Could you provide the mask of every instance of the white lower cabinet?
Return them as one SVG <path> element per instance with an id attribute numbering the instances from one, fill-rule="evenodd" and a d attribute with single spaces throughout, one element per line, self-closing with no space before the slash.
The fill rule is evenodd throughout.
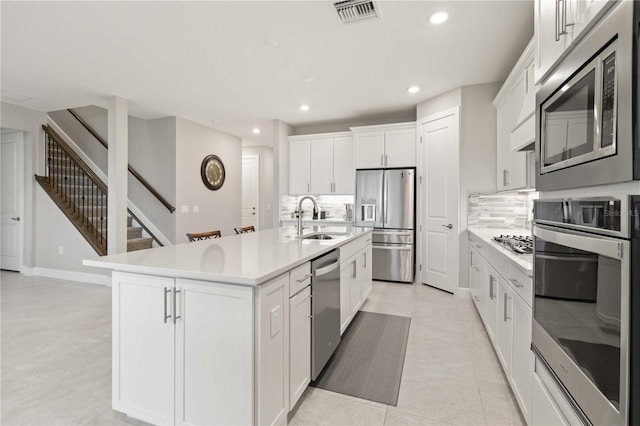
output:
<path id="1" fill-rule="evenodd" d="M 289 373 L 288 362 L 290 346 L 289 337 L 289 298 L 288 286 L 290 274 L 286 273 L 258 287 L 256 328 L 257 332 L 257 339 L 255 351 L 257 398 L 257 423 L 261 425 L 286 424 L 289 405 L 288 379 Z"/>
<path id="2" fill-rule="evenodd" d="M 372 259 L 372 255 L 371 236 L 362 238 L 352 245 L 346 260 L 341 257 L 340 284 L 340 320 L 341 328 L 340 333 L 343 334 L 346 329 L 362 306 L 372 288 L 372 266 L 370 263 Z M 359 248 L 355 251 L 354 246 Z"/>
<path id="3" fill-rule="evenodd" d="M 311 364 L 311 355 L 310 351 L 311 341 L 311 287 L 306 288 L 290 298 L 289 355 L 289 409 L 293 409 L 295 405 L 310 382 Z"/>
<path id="4" fill-rule="evenodd" d="M 155 424 L 249 424 L 253 422 L 253 398 L 246 398 L 253 392 L 253 296 L 251 288 L 219 285 L 194 281 L 113 272 L 113 408 L 135 418 Z M 227 384 L 223 389 L 219 383 Z"/>
<path id="5" fill-rule="evenodd" d="M 470 263 L 469 274 L 470 290 L 473 302 L 474 302 L 481 318 L 485 319 L 486 313 L 486 298 L 485 283 L 486 269 L 487 265 L 485 260 L 480 255 L 476 249 L 472 248 L 470 252 Z"/>
<path id="6" fill-rule="evenodd" d="M 512 325 L 512 305 L 511 300 L 510 287 L 502 277 L 498 277 L 497 283 L 498 309 L 498 313 L 496 321 L 496 326 L 495 341 L 497 352 L 504 369 L 508 377 L 511 366 L 511 362 L 512 346 L 511 348 L 513 330 Z"/>
<path id="7" fill-rule="evenodd" d="M 532 332 L 532 310 L 524 301 L 521 297 L 512 291 L 512 349 L 511 372 L 511 379 L 513 390 L 522 410 L 523 417 L 529 422 L 531 418 L 531 393 L 533 366 L 534 356 L 531 350 Z"/>
<path id="8" fill-rule="evenodd" d="M 479 241 L 471 240 L 470 265 L 470 293 L 481 316 L 488 334 L 523 415 L 528 424 L 539 424 L 532 421 L 533 404 L 532 385 L 534 370 L 534 356 L 531 350 L 532 332 L 532 309 L 530 305 L 532 295 L 526 294 L 533 291 L 531 278 L 504 257 L 498 257 L 498 253 L 488 246 L 483 246 Z"/>
<path id="9" fill-rule="evenodd" d="M 532 378 L 532 399 L 531 420 L 530 424 L 537 426 L 563 426 L 569 424 L 553 401 L 551 396 L 538 376 L 535 373 Z"/>

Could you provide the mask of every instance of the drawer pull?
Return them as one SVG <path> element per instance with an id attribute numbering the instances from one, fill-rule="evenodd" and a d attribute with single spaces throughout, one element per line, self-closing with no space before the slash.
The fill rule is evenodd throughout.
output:
<path id="1" fill-rule="evenodd" d="M 307 279 L 312 277 L 312 274 L 310 273 L 306 274 L 303 277 L 296 280 L 297 283 L 302 283 L 302 282 L 307 280 Z"/>
<path id="2" fill-rule="evenodd" d="M 521 284 L 517 279 L 509 278 L 509 281 L 517 288 L 523 288 L 524 286 L 524 284 Z"/>

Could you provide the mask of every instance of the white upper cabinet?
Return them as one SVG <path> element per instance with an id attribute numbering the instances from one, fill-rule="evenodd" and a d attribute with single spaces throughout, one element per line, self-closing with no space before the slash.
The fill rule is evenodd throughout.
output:
<path id="1" fill-rule="evenodd" d="M 576 43 L 585 35 L 588 30 L 607 10 L 614 2 L 610 0 L 535 0 L 534 26 L 536 50 L 535 69 L 535 83 L 541 82 L 558 61 Z"/>
<path id="2" fill-rule="evenodd" d="M 308 194 L 322 195 L 331 194 L 349 195 L 354 193 L 355 187 L 354 145 L 352 135 L 348 132 L 311 135 L 289 137 L 290 148 L 289 167 L 289 193 L 293 195 Z"/>
<path id="3" fill-rule="evenodd" d="M 311 141 L 310 154 L 311 175 L 310 184 L 310 193 L 315 194 L 329 194 L 333 192 L 333 163 L 334 155 L 333 150 L 334 146 L 332 137 L 324 139 L 315 139 Z"/>
<path id="4" fill-rule="evenodd" d="M 355 134 L 355 146 L 356 168 L 359 169 L 384 167 L 384 147 L 385 137 L 384 132 L 367 132 Z"/>
<path id="5" fill-rule="evenodd" d="M 415 122 L 395 124 L 358 127 L 352 128 L 355 140 L 355 161 L 357 169 L 380 168 L 416 167 L 416 137 Z"/>
<path id="6" fill-rule="evenodd" d="M 290 141 L 289 150 L 289 194 L 308 194 L 310 191 L 310 139 L 300 140 Z"/>
<path id="7" fill-rule="evenodd" d="M 334 194 L 349 195 L 355 193 L 355 163 L 354 140 L 352 136 L 347 137 L 334 138 L 333 143 L 333 180 L 334 184 L 333 191 Z"/>
<path id="8" fill-rule="evenodd" d="M 506 80 L 494 101 L 497 113 L 497 191 L 521 189 L 527 187 L 528 183 L 527 178 L 529 164 L 527 160 L 527 152 L 520 152 L 520 150 L 532 150 L 535 139 L 535 94 L 537 90 L 533 77 L 534 59 L 534 41 L 531 40 Z"/>

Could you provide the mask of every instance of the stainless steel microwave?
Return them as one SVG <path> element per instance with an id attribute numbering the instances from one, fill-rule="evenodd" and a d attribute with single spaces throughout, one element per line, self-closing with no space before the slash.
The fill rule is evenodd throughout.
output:
<path id="1" fill-rule="evenodd" d="M 583 187 L 629 181 L 640 178 L 640 139 L 637 135 L 638 113 L 638 88 L 636 80 L 638 65 L 638 7 L 632 1 L 623 1 L 616 4 L 563 59 L 542 85 L 536 95 L 537 110 L 536 119 L 536 188 L 543 191 Z"/>

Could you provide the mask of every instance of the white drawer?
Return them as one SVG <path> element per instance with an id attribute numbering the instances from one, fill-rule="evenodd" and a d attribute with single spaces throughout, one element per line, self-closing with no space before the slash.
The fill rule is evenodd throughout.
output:
<path id="1" fill-rule="evenodd" d="M 528 276 L 516 266 L 511 262 L 508 279 L 509 283 L 521 297 L 530 308 L 532 306 L 533 290 L 533 283 L 531 277 Z"/>
<path id="2" fill-rule="evenodd" d="M 311 263 L 307 262 L 291 270 L 289 274 L 289 281 L 290 285 L 289 296 L 291 297 L 293 296 L 311 284 Z"/>
<path id="3" fill-rule="evenodd" d="M 339 248 L 340 252 L 340 262 L 341 264 L 345 262 L 354 255 L 358 253 L 364 247 L 371 243 L 372 239 L 371 233 L 360 237 L 356 239 L 345 244 Z"/>

